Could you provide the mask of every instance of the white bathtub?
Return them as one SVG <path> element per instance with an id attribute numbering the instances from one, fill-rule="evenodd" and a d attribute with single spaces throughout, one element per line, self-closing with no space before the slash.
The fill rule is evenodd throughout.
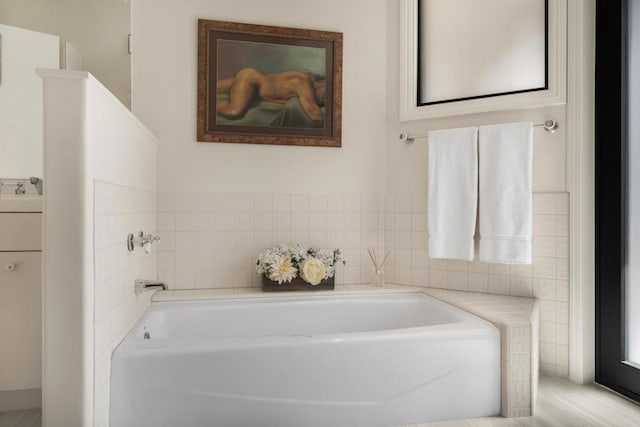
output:
<path id="1" fill-rule="evenodd" d="M 468 313 L 421 293 L 386 294 L 278 297 L 166 303 L 154 303 L 115 351 L 112 358 L 110 419 L 112 427 L 135 426 L 385 426 L 459 418 L 496 415 L 500 413 L 500 343 L 498 330 L 491 324 Z M 151 339 L 143 339 L 145 330 Z"/>

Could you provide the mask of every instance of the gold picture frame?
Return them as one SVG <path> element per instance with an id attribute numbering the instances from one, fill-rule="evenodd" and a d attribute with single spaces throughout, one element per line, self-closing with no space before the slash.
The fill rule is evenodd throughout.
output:
<path id="1" fill-rule="evenodd" d="M 199 19 L 198 24 L 198 76 L 197 141 L 212 142 L 341 147 L 342 57 L 342 33 Z"/>

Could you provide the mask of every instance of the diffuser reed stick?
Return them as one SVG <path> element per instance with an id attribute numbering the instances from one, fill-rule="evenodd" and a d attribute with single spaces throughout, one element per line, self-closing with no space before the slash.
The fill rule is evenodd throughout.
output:
<path id="1" fill-rule="evenodd" d="M 374 267 L 374 271 L 372 279 L 372 285 L 377 286 L 384 284 L 384 275 L 383 268 L 386 261 L 391 250 L 387 250 L 381 262 L 378 262 L 377 254 L 375 249 L 368 249 L 367 250 Z"/>

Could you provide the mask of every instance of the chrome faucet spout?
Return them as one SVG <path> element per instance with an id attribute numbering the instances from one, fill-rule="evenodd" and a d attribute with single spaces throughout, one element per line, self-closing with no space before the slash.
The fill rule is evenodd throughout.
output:
<path id="1" fill-rule="evenodd" d="M 136 295 L 147 291 L 156 290 L 167 290 L 167 285 L 162 282 L 157 281 L 153 280 L 141 279 L 136 279 L 134 288 Z"/>
<path id="2" fill-rule="evenodd" d="M 43 180 L 40 178 L 34 177 L 30 177 L 30 183 L 34 185 L 36 188 L 38 195 L 43 195 Z"/>

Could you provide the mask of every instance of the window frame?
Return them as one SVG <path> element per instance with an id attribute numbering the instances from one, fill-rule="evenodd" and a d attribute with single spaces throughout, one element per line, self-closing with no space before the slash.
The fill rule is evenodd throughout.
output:
<path id="1" fill-rule="evenodd" d="M 626 274 L 628 238 L 627 227 L 627 184 L 628 178 L 627 151 L 628 143 L 627 120 L 627 0 L 596 0 L 595 139 L 595 367 L 595 381 L 640 403 L 640 370 L 626 361 Z"/>
<path id="2" fill-rule="evenodd" d="M 567 34 L 567 0 L 548 0 L 547 19 L 547 89 L 467 98 L 448 102 L 440 102 L 418 105 L 419 52 L 418 39 L 419 0 L 400 0 L 400 60 L 399 115 L 400 121 L 407 121 L 486 112 L 518 109 L 566 104 Z"/>

